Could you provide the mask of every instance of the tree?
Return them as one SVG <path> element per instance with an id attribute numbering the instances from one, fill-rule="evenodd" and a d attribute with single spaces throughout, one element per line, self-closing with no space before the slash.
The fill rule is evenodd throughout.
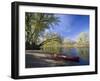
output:
<path id="1" fill-rule="evenodd" d="M 47 34 L 46 39 L 46 40 L 41 43 L 41 49 L 45 52 L 55 54 L 59 54 L 59 53 L 61 50 L 62 39 L 60 35 L 59 37 L 59 35 L 55 33 L 53 33 L 49 34 L 51 33 Z"/>
<path id="2" fill-rule="evenodd" d="M 89 37 L 88 33 L 84 32 L 81 32 L 78 37 L 77 40 L 77 44 L 82 45 L 88 45 L 89 43 Z"/>
<path id="3" fill-rule="evenodd" d="M 25 34 L 26 42 L 30 45 L 32 45 L 32 43 L 36 45 L 36 44 L 41 33 L 45 31 L 44 30 L 54 26 L 55 25 L 57 25 L 59 21 L 58 16 L 57 18 L 54 14 L 40 13 L 26 13 L 25 16 Z"/>
<path id="4" fill-rule="evenodd" d="M 68 38 L 65 38 L 63 42 L 64 47 L 72 47 L 75 43 L 76 42 Z"/>

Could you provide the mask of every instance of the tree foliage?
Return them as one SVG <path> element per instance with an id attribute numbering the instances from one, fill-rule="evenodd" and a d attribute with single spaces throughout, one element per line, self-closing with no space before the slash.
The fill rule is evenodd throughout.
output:
<path id="1" fill-rule="evenodd" d="M 65 38 L 63 42 L 64 45 L 69 46 L 73 46 L 71 45 L 75 44 L 75 41 L 68 38 Z"/>
<path id="2" fill-rule="evenodd" d="M 47 34 L 46 39 L 46 40 L 41 43 L 41 48 L 44 52 L 51 53 L 56 54 L 54 53 L 58 54 L 60 52 L 61 48 L 62 40 L 61 36 L 60 36 L 57 34 L 53 33 L 49 34 L 51 33 Z"/>
<path id="3" fill-rule="evenodd" d="M 89 42 L 89 37 L 88 33 L 84 32 L 81 32 L 78 37 L 77 39 L 77 43 L 83 45 L 81 44 L 86 45 L 87 44 L 88 46 Z"/>
<path id="4" fill-rule="evenodd" d="M 52 27 L 57 24 L 58 24 L 59 20 L 58 17 L 57 17 L 53 14 L 49 14 L 45 13 L 47 14 L 43 13 L 26 13 L 25 16 L 25 33 L 26 41 L 31 44 L 34 43 L 36 43 L 41 32 L 44 32 L 45 29 L 47 29 L 52 26 Z"/>

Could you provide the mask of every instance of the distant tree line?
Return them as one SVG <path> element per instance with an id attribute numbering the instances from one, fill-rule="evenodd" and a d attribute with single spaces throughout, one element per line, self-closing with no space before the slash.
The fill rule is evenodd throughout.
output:
<path id="1" fill-rule="evenodd" d="M 74 46 L 79 47 L 89 47 L 89 34 L 86 32 L 81 32 L 77 37 L 77 39 L 76 40 L 72 40 L 67 38 L 64 39 L 63 43 L 65 46 L 66 47 L 76 47 Z"/>

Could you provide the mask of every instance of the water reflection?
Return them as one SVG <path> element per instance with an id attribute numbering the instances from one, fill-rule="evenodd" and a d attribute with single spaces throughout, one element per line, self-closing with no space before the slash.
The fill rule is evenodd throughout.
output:
<path id="1" fill-rule="evenodd" d="M 89 65 L 89 48 L 63 48 L 62 51 L 63 54 L 69 56 L 79 56 L 80 58 L 80 59 L 79 63 L 75 63 L 73 64 L 72 62 L 72 65 Z"/>
<path id="2" fill-rule="evenodd" d="M 89 48 L 77 48 L 78 56 L 83 60 L 88 63 L 86 64 L 89 64 Z"/>

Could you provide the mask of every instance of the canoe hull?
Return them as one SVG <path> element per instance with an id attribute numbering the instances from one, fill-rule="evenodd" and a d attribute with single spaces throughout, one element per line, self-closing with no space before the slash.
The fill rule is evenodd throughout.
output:
<path id="1" fill-rule="evenodd" d="M 70 61 L 79 62 L 79 57 L 77 56 L 68 56 L 62 55 L 58 55 L 56 56 L 52 56 L 48 58 L 50 59 L 59 60 Z"/>

